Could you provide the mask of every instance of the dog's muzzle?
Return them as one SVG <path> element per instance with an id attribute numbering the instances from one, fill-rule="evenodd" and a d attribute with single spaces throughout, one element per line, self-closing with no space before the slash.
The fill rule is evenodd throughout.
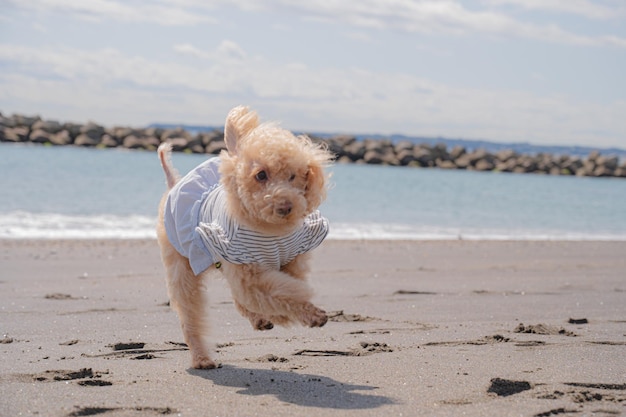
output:
<path id="1" fill-rule="evenodd" d="M 291 202 L 287 201 L 285 201 L 275 205 L 274 210 L 276 214 L 282 217 L 284 217 L 290 214 L 292 210 L 293 206 Z"/>

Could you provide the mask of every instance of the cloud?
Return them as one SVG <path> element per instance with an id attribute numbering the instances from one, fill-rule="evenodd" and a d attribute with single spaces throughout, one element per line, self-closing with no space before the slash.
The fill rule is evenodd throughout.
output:
<path id="1" fill-rule="evenodd" d="M 624 5 L 618 6 L 612 6 L 598 1 L 594 2 L 587 0 L 483 0 L 483 3 L 499 6 L 502 5 L 510 5 L 525 9 L 531 10 L 552 12 L 573 14 L 592 19 L 610 19 L 623 17 L 626 11 Z"/>
<path id="2" fill-rule="evenodd" d="M 219 60 L 240 61 L 246 59 L 247 55 L 245 51 L 236 42 L 228 40 L 222 40 L 214 51 L 206 51 L 188 43 L 182 44 L 178 44 L 173 47 L 174 51 L 180 54 L 202 59 L 215 61 Z"/>
<path id="3" fill-rule="evenodd" d="M 459 0 L 332 0 L 303 2 L 299 0 L 270 0 L 263 2 L 248 0 L 206 0 L 162 0 L 158 2 L 143 0 L 126 1 L 115 0 L 4 0 L 9 7 L 36 12 L 58 12 L 89 20 L 101 21 L 107 19 L 128 22 L 149 22 L 166 26 L 196 25 L 207 23 L 218 24 L 217 13 L 225 7 L 236 7 L 245 12 L 262 10 L 282 13 L 286 11 L 295 14 L 300 18 L 322 20 L 365 30 L 391 30 L 416 33 L 455 35 L 482 34 L 497 37 L 514 37 L 539 40 L 547 42 L 589 46 L 626 47 L 626 39 L 611 34 L 603 36 L 587 35 L 568 31 L 555 25 L 536 24 L 521 20 L 518 14 L 507 14 L 507 9 L 499 6 L 510 6 L 544 12 L 569 13 L 589 18 L 604 19 L 626 15 L 626 7 L 613 2 L 605 3 L 582 0 L 484 0 L 470 8 L 466 6 L 467 2 Z"/>
<path id="4" fill-rule="evenodd" d="M 612 45 L 618 47 L 626 48 L 626 39 L 615 36 L 606 36 L 602 37 L 603 42 L 607 44 L 608 45 Z"/>
<path id="5" fill-rule="evenodd" d="M 257 108 L 264 117 L 282 120 L 288 128 L 318 131 L 404 133 L 493 139 L 503 141 L 524 141 L 552 143 L 582 143 L 594 140 L 598 144 L 617 144 L 626 134 L 623 116 L 626 112 L 626 101 L 603 104 L 573 100 L 568 96 L 540 95 L 524 91 L 486 90 L 452 86 L 404 73 L 373 71 L 357 68 L 308 67 L 297 63 L 283 65 L 258 56 L 240 55 L 237 60 L 203 60 L 194 66 L 186 66 L 174 61 L 163 62 L 125 54 L 115 49 L 106 49 L 85 51 L 68 48 L 52 50 L 0 44 L 0 59 L 5 70 L 0 76 L 0 108 L 18 111 L 22 108 L 36 108 L 44 117 L 64 119 L 63 114 L 72 114 L 74 118 L 90 118 L 102 123 L 117 124 L 132 124 L 174 120 L 205 123 L 220 123 L 230 106 L 244 103 Z M 204 52 L 190 43 L 177 48 L 191 53 Z M 230 41 L 224 41 L 218 49 L 238 50 Z M 604 136 L 588 134 L 598 126 L 604 126 Z"/>
<path id="6" fill-rule="evenodd" d="M 303 2 L 296 0 L 275 0 L 262 3 L 267 10 L 287 9 L 304 16 L 366 29 L 453 35 L 482 34 L 500 37 L 515 37 L 539 40 L 547 42 L 589 46 L 626 46 L 626 39 L 614 35 L 602 36 L 592 36 L 570 32 L 555 25 L 540 25 L 519 20 L 494 7 L 470 9 L 464 6 L 463 2 L 451 0 L 329 0 L 322 2 Z M 512 4 L 522 7 L 573 13 L 593 17 L 606 17 L 624 9 L 593 4 L 585 0 L 520 0 L 486 0 L 482 3 L 490 5 Z"/>
<path id="7" fill-rule="evenodd" d="M 178 53 L 203 59 L 210 58 L 211 55 L 207 52 L 200 49 L 190 44 L 186 43 L 184 44 L 179 44 L 175 45 L 173 49 Z"/>
<path id="8" fill-rule="evenodd" d="M 167 26 L 192 25 L 203 23 L 216 23 L 215 19 L 205 13 L 198 13 L 192 8 L 185 8 L 165 3 L 157 3 L 148 1 L 82 0 L 5 0 L 6 6 L 37 13 L 54 12 L 71 15 L 78 18 L 96 21 L 101 21 L 107 19 L 128 22 L 149 22 Z"/>
<path id="9" fill-rule="evenodd" d="M 246 53 L 236 42 L 228 40 L 223 40 L 217 48 L 217 52 L 219 56 L 229 59 L 242 60 L 246 58 Z"/>

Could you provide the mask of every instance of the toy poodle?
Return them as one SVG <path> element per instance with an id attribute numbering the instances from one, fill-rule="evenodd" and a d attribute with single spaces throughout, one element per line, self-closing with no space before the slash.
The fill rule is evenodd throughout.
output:
<path id="1" fill-rule="evenodd" d="M 201 369 L 216 368 L 204 339 L 207 332 L 207 313 L 203 277 L 213 271 L 221 271 L 229 284 L 236 308 L 258 330 L 270 330 L 275 324 L 284 326 L 296 323 L 312 327 L 322 327 L 327 321 L 326 312 L 311 303 L 312 290 L 305 280 L 309 270 L 310 251 L 320 245 L 328 232 L 328 221 L 316 210 L 326 197 L 327 179 L 324 169 L 331 161 L 331 154 L 325 147 L 315 144 L 306 136 L 297 136 L 273 123 L 260 123 L 257 114 L 240 105 L 229 112 L 224 129 L 225 150 L 218 156 L 209 159 L 181 178 L 171 162 L 171 145 L 164 143 L 158 148 L 158 155 L 165 174 L 168 188 L 160 204 L 157 234 L 166 275 L 171 306 L 178 314 L 186 343 L 191 351 L 193 367 Z"/>

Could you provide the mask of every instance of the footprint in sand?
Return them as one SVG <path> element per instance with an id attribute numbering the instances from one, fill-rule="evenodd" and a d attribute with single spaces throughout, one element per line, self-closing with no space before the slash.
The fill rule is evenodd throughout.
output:
<path id="1" fill-rule="evenodd" d="M 254 360 L 247 359 L 248 361 L 265 362 L 278 362 L 282 363 L 289 362 L 288 358 L 280 357 L 272 354 L 269 354 L 262 356 Z"/>
<path id="2" fill-rule="evenodd" d="M 69 294 L 59 293 L 53 293 L 45 295 L 44 299 L 59 300 L 78 300 L 79 298 L 74 297 Z"/>
<path id="3" fill-rule="evenodd" d="M 576 337 L 576 334 L 563 328 L 559 328 L 554 326 L 550 326 L 545 324 L 527 325 L 520 323 L 513 331 L 516 333 L 539 334 L 540 335 L 561 335 L 565 336 Z"/>
<path id="4" fill-rule="evenodd" d="M 376 320 L 380 320 L 375 318 L 366 316 L 362 316 L 358 314 L 347 314 L 342 310 L 331 312 L 327 312 L 328 321 L 335 322 L 367 322 Z"/>
<path id="5" fill-rule="evenodd" d="M 113 384 L 112 382 L 103 380 L 101 378 L 109 373 L 108 371 L 104 372 L 95 371 L 91 368 L 83 368 L 75 371 L 71 370 L 47 370 L 41 373 L 35 374 L 24 374 L 16 375 L 16 379 L 27 381 L 27 380 L 41 382 L 77 381 L 77 384 L 83 386 L 109 386 Z"/>
<path id="6" fill-rule="evenodd" d="M 68 417 L 90 416 L 95 415 L 102 415 L 108 413 L 115 413 L 117 416 L 120 413 L 134 415 L 140 413 L 143 415 L 165 415 L 178 414 L 178 411 L 169 407 L 79 407 L 77 406 L 75 411 L 69 414 Z"/>
<path id="7" fill-rule="evenodd" d="M 306 349 L 298 351 L 293 354 L 295 356 L 365 356 L 377 353 L 392 352 L 395 350 L 385 343 L 377 343 L 361 342 L 357 348 L 351 349 L 346 351 L 334 350 L 312 350 Z"/>
<path id="8" fill-rule="evenodd" d="M 481 339 L 465 341 L 452 341 L 434 342 L 430 342 L 423 345 L 425 346 L 450 346 L 473 345 L 488 345 L 500 343 L 506 343 L 510 341 L 510 339 L 501 335 L 497 334 L 492 336 L 486 336 Z"/>

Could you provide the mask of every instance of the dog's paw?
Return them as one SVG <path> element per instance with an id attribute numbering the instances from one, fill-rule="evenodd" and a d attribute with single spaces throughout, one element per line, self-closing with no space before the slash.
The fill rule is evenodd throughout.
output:
<path id="1" fill-rule="evenodd" d="M 312 304 L 306 309 L 306 313 L 304 317 L 303 324 L 309 327 L 320 327 L 324 326 L 327 322 L 328 318 L 325 311 L 316 307 Z"/>
<path id="2" fill-rule="evenodd" d="M 294 323 L 295 319 L 292 318 L 288 316 L 282 315 L 277 315 L 275 316 L 271 316 L 270 318 L 271 322 L 275 325 L 287 327 Z"/>
<path id="3" fill-rule="evenodd" d="M 267 330 L 271 330 L 274 326 L 274 325 L 271 321 L 261 318 L 255 320 L 252 324 L 254 329 L 257 330 L 263 331 Z"/>
<path id="4" fill-rule="evenodd" d="M 192 363 L 192 367 L 196 369 L 214 369 L 218 367 L 216 363 L 207 356 L 198 356 L 193 358 Z"/>

